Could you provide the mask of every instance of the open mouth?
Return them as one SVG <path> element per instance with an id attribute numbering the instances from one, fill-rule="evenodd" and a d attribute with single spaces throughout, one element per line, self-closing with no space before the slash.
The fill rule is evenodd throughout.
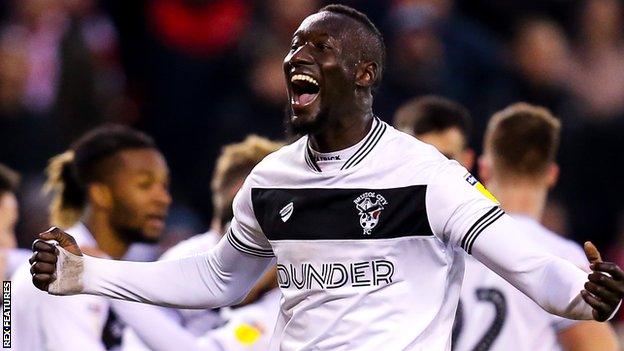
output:
<path id="1" fill-rule="evenodd" d="M 152 222 L 160 222 L 164 223 L 166 219 L 166 215 L 158 214 L 151 214 L 147 216 L 147 219 Z"/>
<path id="2" fill-rule="evenodd" d="M 294 106 L 304 107 L 312 103 L 318 96 L 320 91 L 320 87 L 317 80 L 309 75 L 303 74 L 296 74 L 291 77 L 291 83 L 293 94 L 291 101 Z"/>

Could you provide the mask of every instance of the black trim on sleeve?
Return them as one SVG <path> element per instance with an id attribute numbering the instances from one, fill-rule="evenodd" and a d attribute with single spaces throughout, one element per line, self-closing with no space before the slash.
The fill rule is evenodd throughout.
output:
<path id="1" fill-rule="evenodd" d="M 254 248 L 246 244 L 236 237 L 231 229 L 229 229 L 227 234 L 227 238 L 231 245 L 236 249 L 241 252 L 260 257 L 267 258 L 271 258 L 275 256 L 272 250 L 267 250 Z"/>
<path id="2" fill-rule="evenodd" d="M 461 247 L 469 254 L 471 254 L 472 247 L 477 237 L 489 226 L 506 213 L 498 206 L 492 208 L 485 214 L 476 221 L 470 228 L 461 241 Z"/>

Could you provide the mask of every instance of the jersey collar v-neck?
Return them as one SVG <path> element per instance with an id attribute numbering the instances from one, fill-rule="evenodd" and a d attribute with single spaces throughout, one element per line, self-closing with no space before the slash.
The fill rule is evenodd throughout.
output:
<path id="1" fill-rule="evenodd" d="M 323 153 L 313 150 L 308 139 L 305 150 L 305 160 L 308 166 L 313 170 L 317 172 L 329 171 L 338 170 L 345 170 L 356 166 L 372 151 L 379 141 L 387 128 L 387 124 L 381 121 L 378 117 L 374 117 L 372 128 L 366 136 L 361 141 L 354 145 L 345 149 L 329 153 Z"/>

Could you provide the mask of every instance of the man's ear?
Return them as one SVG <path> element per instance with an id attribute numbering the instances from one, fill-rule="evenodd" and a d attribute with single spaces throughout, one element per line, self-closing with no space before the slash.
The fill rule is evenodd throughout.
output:
<path id="1" fill-rule="evenodd" d="M 360 87 L 372 87 L 375 83 L 377 81 L 378 67 L 377 63 L 369 61 L 365 61 L 367 62 L 362 62 L 357 64 L 356 79 L 356 85 Z"/>
<path id="2" fill-rule="evenodd" d="M 478 165 L 479 177 L 483 183 L 487 184 L 491 178 L 491 160 L 484 154 L 478 157 Z"/>
<path id="3" fill-rule="evenodd" d="M 548 188 L 551 189 L 555 186 L 558 181 L 560 170 L 558 164 L 554 163 L 553 163 L 549 165 L 547 173 L 547 180 L 546 178 Z"/>
<path id="4" fill-rule="evenodd" d="M 103 183 L 91 183 L 88 187 L 88 194 L 89 200 L 95 207 L 99 208 L 108 209 L 112 207 L 113 200 L 111 191 L 109 187 Z"/>
<path id="5" fill-rule="evenodd" d="M 458 160 L 468 171 L 472 172 L 473 170 L 475 159 L 475 154 L 474 150 L 470 148 L 467 148 L 461 152 L 461 160 L 462 161 Z"/>

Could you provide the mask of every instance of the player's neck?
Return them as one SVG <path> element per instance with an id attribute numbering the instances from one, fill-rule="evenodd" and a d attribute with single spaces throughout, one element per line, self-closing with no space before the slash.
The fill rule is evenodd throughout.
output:
<path id="1" fill-rule="evenodd" d="M 218 233 L 222 237 L 225 231 L 225 226 L 220 222 L 222 222 L 220 218 L 218 217 L 213 217 L 211 222 L 210 229 L 214 232 Z"/>
<path id="2" fill-rule="evenodd" d="M 537 221 L 541 221 L 548 193 L 548 187 L 527 180 L 511 181 L 503 181 L 492 179 L 487 186 L 489 191 L 493 193 L 495 197 L 499 200 L 503 209 L 507 212 L 513 214 L 521 214 L 532 218 Z"/>
<path id="3" fill-rule="evenodd" d="M 83 217 L 82 221 L 93 236 L 98 245 L 98 249 L 102 251 L 112 258 L 115 259 L 121 259 L 127 251 L 129 247 L 128 243 L 124 241 L 118 233 L 111 226 L 106 214 L 93 211 L 87 211 Z"/>
<path id="4" fill-rule="evenodd" d="M 366 136 L 372 126 L 373 118 L 372 110 L 368 109 L 367 111 L 363 112 L 358 111 L 357 114 L 349 116 L 337 116 L 328 119 L 332 122 L 327 125 L 322 132 L 309 135 L 311 145 L 314 150 L 323 153 L 333 152 L 347 148 L 356 144 Z"/>

